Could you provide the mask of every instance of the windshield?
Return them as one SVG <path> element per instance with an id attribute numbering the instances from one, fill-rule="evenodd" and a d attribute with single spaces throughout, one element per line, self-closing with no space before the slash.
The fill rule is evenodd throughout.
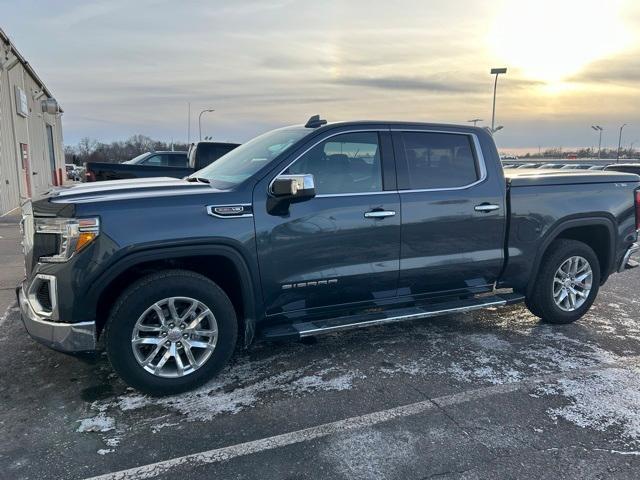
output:
<path id="1" fill-rule="evenodd" d="M 141 160 L 149 155 L 149 152 L 145 152 L 145 153 L 139 155 L 127 161 L 121 162 L 124 164 L 135 164 L 139 162 Z"/>
<path id="2" fill-rule="evenodd" d="M 191 177 L 206 178 L 215 188 L 227 189 L 232 188 L 250 177 L 299 140 L 308 134 L 311 130 L 301 127 L 288 127 L 265 133 L 234 149 L 206 167 L 194 173 Z"/>

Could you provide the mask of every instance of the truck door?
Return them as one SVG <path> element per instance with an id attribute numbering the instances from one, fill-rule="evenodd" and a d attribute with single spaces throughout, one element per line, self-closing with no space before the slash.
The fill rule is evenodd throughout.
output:
<path id="1" fill-rule="evenodd" d="M 402 238 L 400 266 L 399 295 L 439 294 L 449 292 L 479 292 L 488 290 L 499 276 L 503 263 L 503 248 L 505 233 L 505 204 L 503 179 L 488 173 L 479 140 L 475 134 L 460 132 L 406 130 L 393 132 L 398 168 L 398 184 L 402 208 Z"/>
<path id="2" fill-rule="evenodd" d="M 329 307 L 365 301 L 380 300 L 396 296 L 399 267 L 400 241 L 400 209 L 399 196 L 395 188 L 395 171 L 391 138 L 388 130 L 366 130 L 334 134 L 317 141 L 296 159 L 292 158 L 288 167 L 278 174 L 313 174 L 317 196 L 298 203 L 291 203 L 285 211 L 270 211 L 267 204 L 269 183 L 276 177 L 275 172 L 259 183 L 254 190 L 254 213 L 259 262 L 264 297 L 268 314 L 299 312 L 320 307 Z"/>

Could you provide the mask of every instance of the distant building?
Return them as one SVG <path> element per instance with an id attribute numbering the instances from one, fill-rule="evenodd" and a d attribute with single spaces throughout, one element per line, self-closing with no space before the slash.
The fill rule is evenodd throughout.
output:
<path id="1" fill-rule="evenodd" d="M 60 184 L 64 178 L 64 157 L 61 116 L 63 111 L 34 70 L 11 42 L 7 35 L 0 28 L 0 216 L 19 207 L 25 199 L 44 193 L 52 186 Z"/>

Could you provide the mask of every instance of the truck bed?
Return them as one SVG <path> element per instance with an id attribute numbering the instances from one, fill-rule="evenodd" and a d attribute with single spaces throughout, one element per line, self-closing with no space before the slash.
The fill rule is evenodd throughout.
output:
<path id="1" fill-rule="evenodd" d="M 640 176 L 634 174 L 610 171 L 568 170 L 563 170 L 551 169 L 547 170 L 535 169 L 509 169 L 504 171 L 504 175 L 508 185 L 515 187 L 538 186 L 567 185 L 601 183 L 637 182 L 640 181 Z"/>

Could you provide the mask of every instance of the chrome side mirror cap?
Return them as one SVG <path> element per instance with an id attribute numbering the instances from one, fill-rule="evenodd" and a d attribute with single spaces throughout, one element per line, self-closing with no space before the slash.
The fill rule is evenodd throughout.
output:
<path id="1" fill-rule="evenodd" d="M 271 185 L 270 191 L 273 196 L 284 198 L 311 198 L 315 196 L 315 184 L 313 174 L 300 174 L 298 175 L 281 175 L 275 178 Z"/>

